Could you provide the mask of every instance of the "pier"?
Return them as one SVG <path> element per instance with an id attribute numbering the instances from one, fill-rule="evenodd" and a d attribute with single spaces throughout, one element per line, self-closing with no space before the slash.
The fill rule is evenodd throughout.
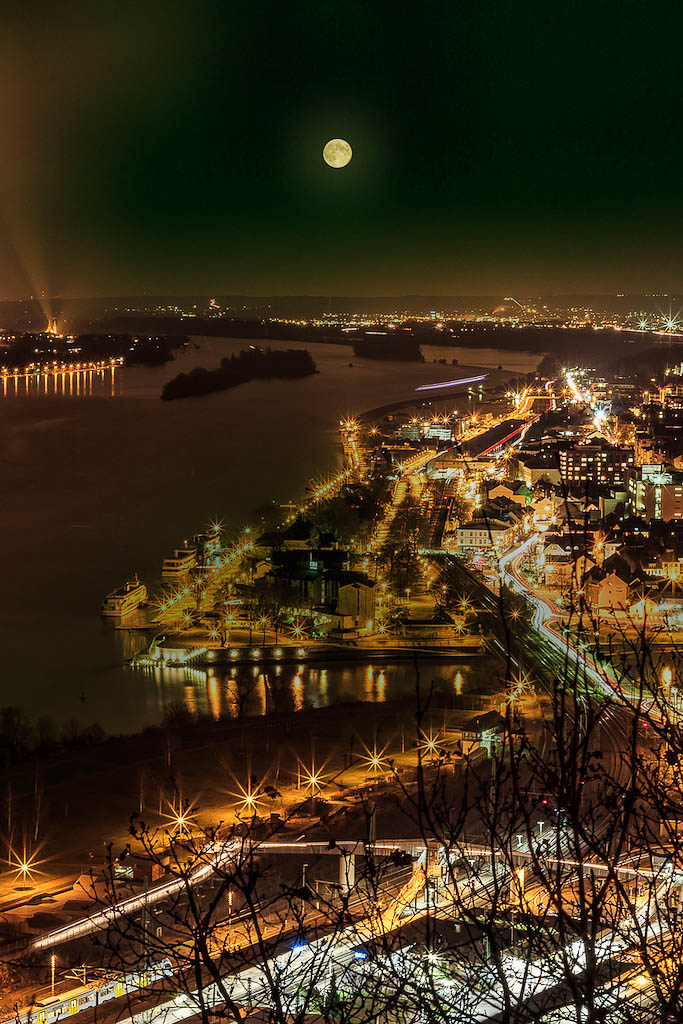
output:
<path id="1" fill-rule="evenodd" d="M 360 642 L 333 642 L 321 641 L 297 645 L 285 642 L 279 645 L 270 644 L 263 646 L 236 645 L 223 647 L 188 646 L 180 639 L 170 638 L 158 643 L 131 659 L 133 667 L 156 668 L 183 667 L 190 664 L 194 666 L 230 666 L 268 664 L 310 664 L 331 662 L 411 661 L 417 658 L 440 659 L 468 658 L 485 653 L 485 645 L 481 635 L 470 635 L 449 641 L 409 640 L 393 637 L 384 641 L 380 638 L 368 638 Z"/>

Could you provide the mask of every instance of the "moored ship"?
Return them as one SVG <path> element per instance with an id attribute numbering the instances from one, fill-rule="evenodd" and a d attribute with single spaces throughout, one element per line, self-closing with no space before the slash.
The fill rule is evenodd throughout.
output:
<path id="1" fill-rule="evenodd" d="M 147 587 L 135 577 L 108 595 L 103 602 L 101 611 L 103 616 L 123 616 L 136 609 L 147 597 Z"/>
<path id="2" fill-rule="evenodd" d="M 162 567 L 162 578 L 172 580 L 182 578 L 196 566 L 197 562 L 197 549 L 193 546 L 189 546 L 186 541 L 181 549 L 175 549 L 172 555 L 164 560 Z"/>

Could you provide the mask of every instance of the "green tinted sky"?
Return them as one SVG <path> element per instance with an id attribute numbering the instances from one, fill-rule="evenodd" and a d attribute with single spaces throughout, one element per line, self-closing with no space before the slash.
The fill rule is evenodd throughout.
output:
<path id="1" fill-rule="evenodd" d="M 25 292 L 24 273 L 33 288 L 73 294 L 160 291 L 349 294 L 660 290 L 681 287 L 683 5 L 658 2 L 481 2 L 220 3 L 201 0 L 38 3 L 28 0 L 9 13 L 0 42 L 0 295 Z M 354 161 L 343 171 L 328 170 L 319 156 L 325 140 L 345 136 L 354 148 Z"/>

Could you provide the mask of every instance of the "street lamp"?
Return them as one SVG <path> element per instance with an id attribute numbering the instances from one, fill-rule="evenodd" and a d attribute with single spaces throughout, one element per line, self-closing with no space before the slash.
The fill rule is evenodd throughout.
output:
<path id="1" fill-rule="evenodd" d="M 174 836 L 181 834 L 189 835 L 196 823 L 195 800 L 187 804 L 180 796 L 177 800 L 167 801 L 168 812 L 162 814 L 168 823 L 168 831 Z"/>
<path id="2" fill-rule="evenodd" d="M 380 771 L 389 767 L 389 761 L 385 756 L 386 746 L 379 751 L 375 742 L 371 751 L 363 744 L 365 752 L 362 758 L 367 771 L 377 775 Z"/>

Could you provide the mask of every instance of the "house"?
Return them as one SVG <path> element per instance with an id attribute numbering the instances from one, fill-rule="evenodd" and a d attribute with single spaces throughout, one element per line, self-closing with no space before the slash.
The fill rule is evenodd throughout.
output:
<path id="1" fill-rule="evenodd" d="M 547 563 L 544 568 L 544 582 L 546 587 L 562 591 L 581 589 L 585 575 L 589 571 L 593 564 L 592 560 L 584 553 L 570 552 Z"/>
<path id="2" fill-rule="evenodd" d="M 285 552 L 286 558 L 272 568 L 263 581 L 276 592 L 279 587 L 281 602 L 314 609 L 338 629 L 360 629 L 371 628 L 375 618 L 375 595 L 376 583 L 363 573 L 344 568 L 342 564 L 325 567 L 322 561 L 308 561 L 293 556 L 299 552 Z M 345 556 L 345 552 L 333 552 Z"/>
<path id="3" fill-rule="evenodd" d="M 550 497 L 545 496 L 531 501 L 531 507 L 533 508 L 535 520 L 540 523 L 549 522 L 556 517 L 557 509 L 562 503 L 562 499 L 555 496 Z"/>
<path id="4" fill-rule="evenodd" d="M 616 570 L 607 573 L 604 568 L 596 566 L 587 572 L 584 583 L 584 593 L 585 599 L 592 612 L 598 615 L 605 612 L 622 614 L 628 609 L 629 593 L 629 586 L 626 580 L 617 574 Z"/>
<path id="5" fill-rule="evenodd" d="M 291 593 L 291 598 L 286 599 L 288 604 L 290 600 L 297 604 L 312 606 L 321 605 L 324 600 L 323 572 L 321 568 L 295 564 L 272 569 L 264 579 L 265 583 L 274 588 L 281 587 L 286 588 L 285 593 Z"/>
<path id="6" fill-rule="evenodd" d="M 435 608 L 430 615 L 419 617 L 407 614 L 402 617 L 398 627 L 400 635 L 414 642 L 419 642 L 436 644 L 440 642 L 456 640 L 462 634 L 462 629 L 455 619 L 441 608 Z"/>
<path id="7" fill-rule="evenodd" d="M 480 745 L 490 751 L 502 744 L 507 744 L 510 738 L 507 724 L 505 719 L 498 711 L 492 710 L 476 717 L 472 723 L 476 732 Z"/>
<path id="8" fill-rule="evenodd" d="M 331 549 L 337 546 L 336 537 L 332 534 L 322 532 L 306 516 L 299 516 L 289 525 L 283 529 L 266 532 L 257 539 L 255 547 L 261 552 L 276 549 L 290 551 L 316 549 Z"/>
<path id="9" fill-rule="evenodd" d="M 591 544 L 585 537 L 573 535 L 546 534 L 544 546 L 539 550 L 538 561 L 539 567 L 542 567 L 545 586 L 563 591 L 572 587 L 580 589 L 585 575 L 594 564 L 594 560 L 588 553 Z"/>
<path id="10" fill-rule="evenodd" d="M 465 554 L 477 551 L 489 551 L 499 553 L 510 547 L 514 540 L 515 534 L 515 527 L 508 522 L 504 522 L 496 519 L 485 519 L 481 518 L 459 526 L 456 532 L 456 547 L 459 552 Z"/>
<path id="11" fill-rule="evenodd" d="M 327 608 L 346 619 L 350 619 L 356 628 L 371 628 L 375 618 L 375 597 L 376 583 L 363 573 L 350 570 L 328 570 L 323 573 L 324 593 L 324 603 Z"/>
<path id="12" fill-rule="evenodd" d="M 272 551 L 269 561 L 274 570 L 284 569 L 303 568 L 317 570 L 342 569 L 347 567 L 350 558 L 347 550 L 336 548 L 308 548 L 286 549 L 276 549 Z"/>
<path id="13" fill-rule="evenodd" d="M 489 520 L 496 520 L 509 523 L 512 525 L 518 525 L 524 520 L 524 514 L 522 506 L 517 502 L 505 496 L 501 495 L 487 501 L 478 512 L 479 517 Z"/>
<path id="14" fill-rule="evenodd" d="M 492 480 L 487 487 L 487 502 L 502 497 L 506 498 L 510 502 L 523 507 L 530 503 L 532 492 L 523 481 L 509 481 L 498 483 Z"/>
<path id="15" fill-rule="evenodd" d="M 635 622 L 642 622 L 646 621 L 651 625 L 662 625 L 666 623 L 667 619 L 666 609 L 660 605 L 656 599 L 643 593 L 641 593 L 636 601 L 629 607 L 629 617 Z"/>
<path id="16" fill-rule="evenodd" d="M 539 481 L 547 481 L 553 484 L 560 485 L 561 475 L 557 459 L 551 456 L 528 453 L 520 453 L 517 457 L 520 475 L 529 488 L 533 488 Z"/>

